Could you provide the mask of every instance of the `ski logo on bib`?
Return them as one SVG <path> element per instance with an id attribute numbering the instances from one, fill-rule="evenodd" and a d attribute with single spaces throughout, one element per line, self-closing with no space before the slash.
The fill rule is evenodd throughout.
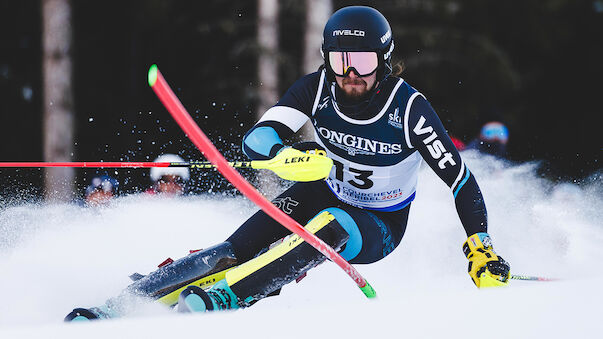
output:
<path id="1" fill-rule="evenodd" d="M 394 112 L 389 114 L 388 119 L 388 124 L 396 128 L 402 129 L 402 119 L 400 115 L 399 114 L 399 109 L 397 106 Z"/>

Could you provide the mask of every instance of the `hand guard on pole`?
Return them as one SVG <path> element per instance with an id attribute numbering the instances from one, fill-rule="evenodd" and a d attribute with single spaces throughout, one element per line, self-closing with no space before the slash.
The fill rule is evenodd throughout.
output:
<path id="1" fill-rule="evenodd" d="M 304 152 L 298 150 L 290 147 L 283 147 L 275 157 L 269 160 L 252 162 L 252 167 L 258 169 L 269 168 L 281 178 L 287 180 L 303 182 L 325 180 L 329 175 L 333 166 L 333 161 L 324 155 Z"/>
<path id="2" fill-rule="evenodd" d="M 463 252 L 469 261 L 468 268 L 468 273 L 475 284 L 478 288 L 495 287 L 500 287 L 508 285 L 510 274 L 510 265 L 501 257 L 496 254 L 493 249 L 490 237 L 487 233 L 477 233 L 470 236 L 463 245 Z"/>

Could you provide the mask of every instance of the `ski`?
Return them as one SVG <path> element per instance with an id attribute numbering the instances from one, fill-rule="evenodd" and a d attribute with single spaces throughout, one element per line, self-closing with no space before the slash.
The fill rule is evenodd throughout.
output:
<path id="1" fill-rule="evenodd" d="M 102 305 L 89 308 L 74 308 L 64 319 L 65 322 L 73 322 L 110 319 L 122 317 L 128 313 L 124 308 L 123 304 L 127 298 L 126 296 L 118 296 L 118 297 L 110 299 Z M 174 289 L 170 292 L 162 296 L 155 299 L 156 302 L 171 308 L 175 307 L 178 302 L 178 297 L 183 290 L 190 286 L 196 286 L 205 289 L 207 289 L 214 285 L 217 281 L 222 280 L 229 269 L 201 278 L 193 282 L 178 288 Z"/>
<path id="2" fill-rule="evenodd" d="M 127 307 L 124 307 L 134 295 L 128 295 L 125 293 L 117 297 L 107 300 L 103 305 L 87 308 L 74 308 L 64 319 L 65 322 L 72 322 L 92 320 L 98 320 L 118 318 L 122 317 L 128 313 Z M 200 278 L 188 284 L 173 289 L 166 294 L 159 297 L 150 296 L 146 298 L 154 299 L 154 301 L 171 308 L 175 307 L 178 302 L 178 297 L 183 290 L 190 286 L 196 286 L 205 289 L 209 288 L 219 281 L 224 279 L 225 273 L 231 269 L 226 270 Z"/>
<path id="3" fill-rule="evenodd" d="M 222 243 L 200 251 L 193 251 L 188 255 L 177 260 L 168 259 L 159 265 L 158 269 L 146 275 L 135 273 L 129 277 L 134 281 L 117 296 L 109 299 L 103 305 L 87 308 L 76 308 L 65 317 L 65 321 L 78 321 L 117 318 L 128 314 L 137 303 L 149 301 L 157 302 L 168 307 L 176 307 L 181 291 L 190 286 L 195 286 L 206 289 L 211 287 L 217 282 L 225 278 L 226 273 L 238 265 L 230 247 L 226 244 Z"/>

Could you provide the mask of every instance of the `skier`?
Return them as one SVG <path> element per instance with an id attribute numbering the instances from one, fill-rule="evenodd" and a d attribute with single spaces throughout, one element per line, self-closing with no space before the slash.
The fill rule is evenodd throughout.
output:
<path id="1" fill-rule="evenodd" d="M 506 157 L 507 153 L 506 148 L 509 138 L 508 128 L 502 123 L 497 121 L 490 121 L 482 126 L 479 136 L 468 144 L 466 148 L 468 150 L 472 149 L 480 151 L 480 152 L 496 156 L 502 158 Z"/>
<path id="2" fill-rule="evenodd" d="M 92 178 L 90 185 L 88 185 L 85 191 L 84 204 L 88 206 L 97 206 L 104 205 L 108 203 L 118 194 L 118 189 L 119 185 L 118 181 L 114 178 L 107 175 L 100 175 Z"/>
<path id="3" fill-rule="evenodd" d="M 424 96 L 399 77 L 392 75 L 391 55 L 394 48 L 391 29 L 385 17 L 371 7 L 353 6 L 338 10 L 328 21 L 324 29 L 322 51 L 325 63 L 318 71 L 299 79 L 244 137 L 242 150 L 253 160 L 270 159 L 286 147 L 282 140 L 297 132 L 308 120 L 314 125 L 316 144 L 301 144 L 300 149 L 314 148 L 325 150 L 335 165 L 326 182 L 297 183 L 273 201 L 279 208 L 303 225 L 314 219 L 326 219 L 313 231 L 352 264 L 374 263 L 391 253 L 400 242 L 405 230 L 411 203 L 414 198 L 420 164 L 423 159 L 451 189 L 459 216 L 469 238 L 462 248 L 469 261 L 469 274 L 476 286 L 502 286 L 508 283 L 510 266 L 494 252 L 487 230 L 486 206 L 476 180 L 462 160 L 436 114 Z M 179 310 L 198 311 L 245 306 L 277 290 L 283 285 L 297 278 L 324 260 L 324 256 L 305 243 L 287 252 L 257 255 L 272 243 L 288 235 L 288 231 L 260 210 L 245 223 L 222 245 L 232 249 L 236 261 L 249 266 L 246 270 L 229 275 L 206 291 L 194 286 L 186 288 L 180 296 Z"/>
<path id="4" fill-rule="evenodd" d="M 398 246 L 404 234 L 411 204 L 414 199 L 420 165 L 423 159 L 451 189 L 459 216 L 468 238 L 461 248 L 469 261 L 468 273 L 477 287 L 503 286 L 508 283 L 510 266 L 493 249 L 487 230 L 486 206 L 476 180 L 459 155 L 438 117 L 423 95 L 400 78 L 392 74 L 391 56 L 394 46 L 390 25 L 381 13 L 371 7 L 354 6 L 341 9 L 334 13 L 325 26 L 322 48 L 324 64 L 318 71 L 300 78 L 243 138 L 243 151 L 253 160 L 270 159 L 282 151 L 297 152 L 323 150 L 334 162 L 334 167 L 326 181 L 298 182 L 275 199 L 274 204 L 336 250 L 352 264 L 369 264 L 384 258 Z M 246 307 L 267 296 L 278 294 L 282 286 L 301 277 L 309 270 L 326 260 L 323 255 L 260 210 L 246 221 L 224 242 L 172 262 L 146 276 L 137 275 L 127 291 L 157 299 L 170 305 L 178 304 L 178 310 L 184 312 L 198 312 Z M 286 146 L 283 140 L 295 133 L 309 120 L 315 129 L 315 141 Z M 94 310 L 76 309 L 67 319 L 93 318 L 115 311 L 116 302 L 110 302 L 101 309 Z"/>
<path id="5" fill-rule="evenodd" d="M 153 186 L 144 192 L 148 194 L 159 194 L 176 196 L 183 195 L 185 191 L 185 183 L 190 179 L 190 173 L 188 168 L 184 167 L 154 167 L 150 169 L 150 176 Z M 185 162 L 179 155 L 167 153 L 159 156 L 153 162 Z"/>

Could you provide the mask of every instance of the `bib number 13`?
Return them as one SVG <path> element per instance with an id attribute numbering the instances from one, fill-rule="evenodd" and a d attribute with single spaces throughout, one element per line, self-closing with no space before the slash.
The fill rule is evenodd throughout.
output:
<path id="1" fill-rule="evenodd" d="M 366 189 L 370 188 L 375 184 L 369 178 L 374 172 L 370 170 L 362 170 L 349 167 L 348 171 L 354 176 L 352 180 L 346 181 L 353 186 L 360 189 Z M 344 181 L 344 164 L 338 161 L 334 160 L 333 161 L 336 170 L 335 175 L 337 180 Z"/>

